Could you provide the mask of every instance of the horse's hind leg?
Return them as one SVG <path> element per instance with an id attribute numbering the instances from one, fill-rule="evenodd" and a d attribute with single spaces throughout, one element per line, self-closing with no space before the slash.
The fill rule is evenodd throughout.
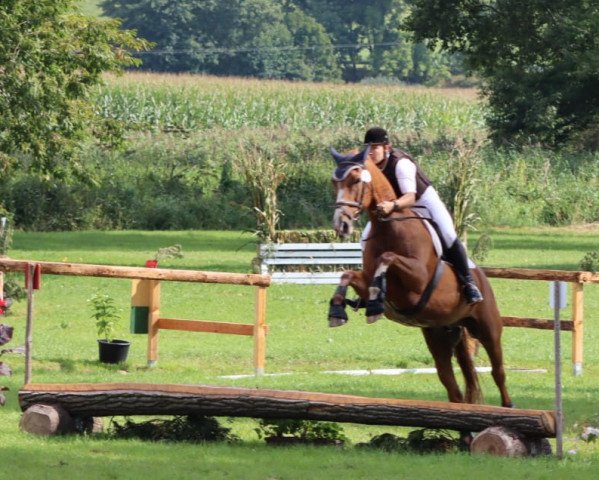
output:
<path id="1" fill-rule="evenodd" d="M 464 403 L 464 398 L 457 382 L 453 371 L 452 360 L 453 351 L 456 343 L 459 339 L 456 334 L 443 327 L 436 328 L 423 328 L 422 331 L 428 348 L 434 359 L 435 365 L 439 379 L 447 391 L 449 402 Z"/>
<path id="2" fill-rule="evenodd" d="M 502 328 L 503 328 L 502 320 L 497 309 L 494 313 L 489 307 L 482 311 L 479 319 L 475 320 L 469 329 L 474 336 L 478 339 L 487 353 L 491 364 L 492 372 L 492 376 L 501 396 L 501 405 L 505 407 L 512 407 L 513 405 L 506 386 L 506 376 L 503 361 L 503 355 L 501 341 Z M 487 297 L 483 303 L 488 302 Z"/>
<path id="3" fill-rule="evenodd" d="M 479 340 L 487 352 L 491 363 L 492 371 L 492 376 L 497 387 L 500 393 L 502 406 L 507 407 L 513 407 L 512 402 L 507 390 L 506 383 L 506 376 L 503 361 L 502 345 L 501 347 L 500 339 L 493 336 L 489 337 L 483 335 Z"/>
<path id="4" fill-rule="evenodd" d="M 461 338 L 455 348 L 455 355 L 465 380 L 465 401 L 468 403 L 483 403 L 483 398 L 471 350 L 469 347 L 469 341 L 470 337 L 466 329 L 460 327 L 461 333 Z"/>

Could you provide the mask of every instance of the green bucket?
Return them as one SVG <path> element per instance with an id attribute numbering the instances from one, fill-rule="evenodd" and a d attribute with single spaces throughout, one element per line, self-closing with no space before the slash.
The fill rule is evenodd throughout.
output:
<path id="1" fill-rule="evenodd" d="M 149 307 L 145 306 L 131 306 L 130 323 L 130 329 L 131 333 L 138 334 L 148 334 Z"/>

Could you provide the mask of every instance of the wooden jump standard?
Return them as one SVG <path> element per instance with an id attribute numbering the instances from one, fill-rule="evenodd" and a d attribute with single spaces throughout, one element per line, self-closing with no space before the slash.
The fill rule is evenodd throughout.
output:
<path id="1" fill-rule="evenodd" d="M 25 412 L 22 426 L 27 423 L 27 413 L 37 405 L 59 405 L 73 417 L 86 417 L 124 415 L 179 415 L 194 414 L 210 416 L 225 416 L 279 419 L 304 419 L 367 424 L 450 429 L 460 431 L 479 432 L 491 427 L 504 427 L 530 438 L 547 438 L 556 436 L 556 422 L 554 411 L 508 408 L 484 405 L 462 404 L 434 401 L 408 400 L 310 392 L 209 386 L 158 384 L 109 383 L 105 384 L 27 384 L 18 392 L 21 409 Z"/>
<path id="2" fill-rule="evenodd" d="M 548 270 L 527 269 L 519 268 L 498 268 L 482 267 L 483 271 L 490 278 L 569 282 L 572 287 L 572 320 L 560 320 L 560 329 L 572 332 L 572 363 L 574 375 L 581 375 L 583 366 L 583 343 L 584 293 L 583 288 L 585 283 L 599 283 L 599 272 Z M 503 316 L 503 325 L 510 327 L 521 327 L 541 329 L 554 329 L 554 321 L 544 319 Z"/>

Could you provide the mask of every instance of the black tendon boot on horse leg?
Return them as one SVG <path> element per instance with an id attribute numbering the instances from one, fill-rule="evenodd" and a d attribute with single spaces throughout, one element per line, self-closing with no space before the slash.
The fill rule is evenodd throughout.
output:
<path id="1" fill-rule="evenodd" d="M 349 320 L 345 310 L 346 300 L 347 286 L 341 285 L 337 287 L 337 288 L 333 297 L 330 302 L 328 317 L 329 327 L 336 327 L 344 325 Z"/>
<path id="2" fill-rule="evenodd" d="M 384 273 L 378 275 L 374 278 L 371 286 L 369 290 L 370 292 L 370 297 L 366 304 L 366 310 L 365 314 L 367 318 L 367 323 L 371 324 L 377 321 L 384 314 L 384 299 L 386 292 L 386 282 Z"/>
<path id="3" fill-rule="evenodd" d="M 458 277 L 463 286 L 463 290 L 467 303 L 472 305 L 483 301 L 483 297 L 472 276 L 468 264 L 468 260 L 466 252 L 460 240 L 457 237 L 454 242 L 445 252 L 445 256 L 448 261 L 452 263 L 456 271 Z"/>

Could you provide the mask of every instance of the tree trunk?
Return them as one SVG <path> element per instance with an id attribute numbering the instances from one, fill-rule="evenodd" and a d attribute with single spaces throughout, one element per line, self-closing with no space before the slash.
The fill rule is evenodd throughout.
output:
<path id="1" fill-rule="evenodd" d="M 383 425 L 393 425 L 450 429 L 460 431 L 477 432 L 496 425 L 505 426 L 530 437 L 555 437 L 555 417 L 552 411 L 515 409 L 490 406 L 427 401 L 374 398 L 325 393 L 205 386 L 120 383 L 122 384 L 26 384 L 19 393 L 21 408 L 25 410 L 36 403 L 59 403 L 74 416 L 149 415 L 163 414 L 170 415 L 196 414 L 214 416 L 230 416 L 281 419 L 303 419 Z"/>
<path id="2" fill-rule="evenodd" d="M 470 446 L 471 453 L 483 453 L 500 456 L 518 457 L 521 456 L 533 456 L 551 453 L 551 447 L 546 439 L 531 439 L 524 436 L 519 432 L 500 426 L 494 426 L 486 429 L 476 435 Z"/>
<path id="3" fill-rule="evenodd" d="M 43 404 L 39 403 L 30 406 L 25 410 L 20 423 L 20 428 L 29 433 L 40 435 L 51 435 L 61 433 L 68 433 L 74 431 L 74 423 L 72 418 L 68 411 L 59 404 Z"/>

